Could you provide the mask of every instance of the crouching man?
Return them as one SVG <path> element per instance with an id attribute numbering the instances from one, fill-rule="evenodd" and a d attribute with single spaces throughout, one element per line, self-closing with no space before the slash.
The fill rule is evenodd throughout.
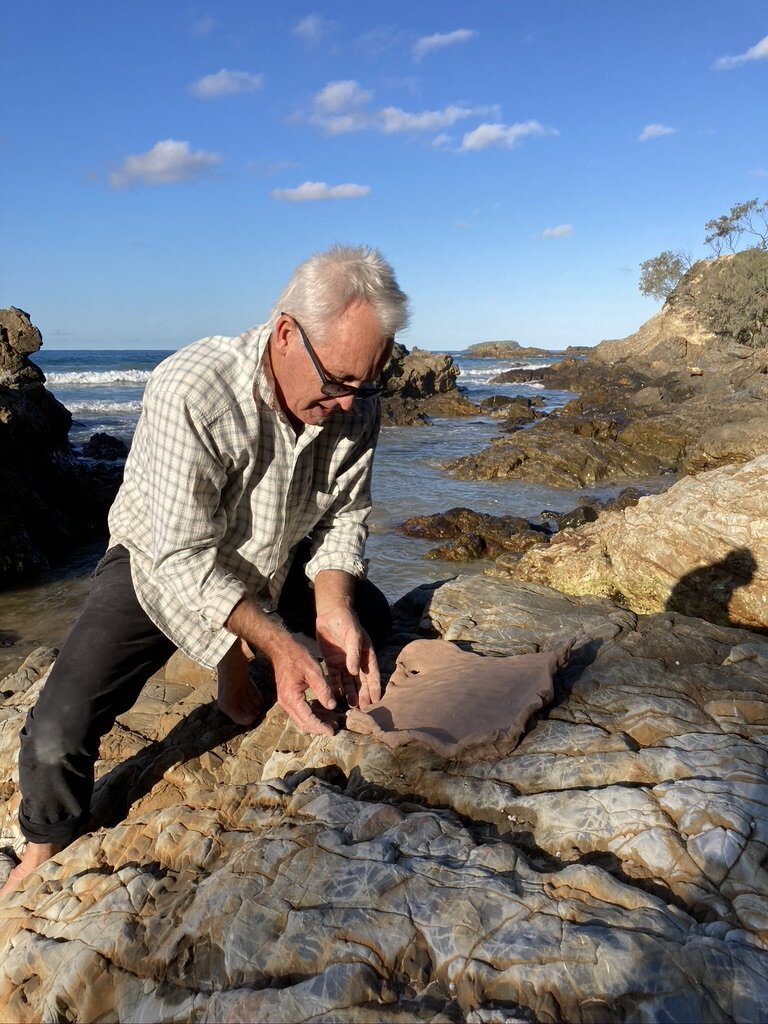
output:
<path id="1" fill-rule="evenodd" d="M 180 350 L 158 366 L 149 379 L 122 486 L 109 515 L 110 548 L 95 570 L 91 592 L 21 733 L 19 820 L 28 845 L 1 892 L 15 888 L 27 874 L 75 839 L 86 827 L 100 740 L 118 715 L 133 707 L 145 683 L 178 648 L 204 666 L 218 668 L 218 707 L 238 724 L 251 725 L 262 711 L 260 696 L 248 677 L 248 661 L 257 650 L 271 660 L 279 704 L 301 731 L 330 735 L 334 727 L 314 714 L 304 695 L 309 687 L 326 710 L 342 699 L 364 708 L 381 696 L 374 645 L 389 629 L 389 608 L 383 595 L 365 579 L 364 549 L 373 456 L 379 429 L 378 379 L 389 357 L 395 333 L 406 325 L 407 301 L 389 264 L 372 248 L 336 246 L 298 266 L 265 324 L 234 338 L 213 336 Z M 318 663 L 285 626 L 315 634 L 329 673 L 327 682 Z"/>

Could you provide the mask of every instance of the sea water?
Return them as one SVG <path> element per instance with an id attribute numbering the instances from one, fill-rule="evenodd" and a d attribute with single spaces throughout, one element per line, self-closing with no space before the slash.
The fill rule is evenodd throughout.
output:
<path id="1" fill-rule="evenodd" d="M 383 428 L 377 451 L 373 479 L 374 510 L 370 520 L 371 533 L 366 553 L 370 561 L 369 576 L 393 602 L 415 586 L 469 571 L 482 571 L 483 563 L 461 564 L 424 559 L 425 553 L 436 544 L 401 536 L 394 528 L 410 516 L 441 512 L 458 505 L 497 515 L 516 515 L 535 520 L 543 510 L 567 511 L 575 506 L 581 491 L 550 488 L 515 480 L 461 481 L 447 476 L 442 463 L 485 448 L 499 432 L 499 420 L 483 415 L 436 420 L 429 426 Z M 46 375 L 47 388 L 73 413 L 70 441 L 78 449 L 94 432 L 105 432 L 129 442 L 139 416 L 144 388 L 152 369 L 171 352 L 156 350 L 43 350 L 32 357 Z M 67 565 L 56 567 L 32 583 L 0 593 L 0 676 L 15 669 L 26 654 L 39 644 L 59 645 L 83 601 L 89 572 L 102 551 L 98 542 L 76 552 Z M 452 354 L 459 370 L 458 384 L 473 403 L 493 395 L 539 397 L 544 411 L 558 407 L 573 396 L 568 392 L 548 390 L 537 380 L 524 384 L 490 384 L 492 378 L 511 368 L 539 368 L 553 361 L 555 356 L 531 361 L 469 358 Z M 620 487 L 600 489 L 599 495 L 615 493 Z"/>

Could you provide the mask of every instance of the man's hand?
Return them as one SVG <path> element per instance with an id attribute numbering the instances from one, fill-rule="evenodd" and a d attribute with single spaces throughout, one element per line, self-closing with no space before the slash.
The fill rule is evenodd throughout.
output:
<path id="1" fill-rule="evenodd" d="M 305 692 L 310 688 L 322 707 L 333 711 L 337 702 L 332 689 L 325 678 L 318 663 L 302 645 L 288 637 L 278 652 L 272 655 L 278 703 L 298 728 L 305 733 L 332 736 L 335 730 L 331 722 L 324 721 L 314 713 L 305 698 Z"/>
<path id="2" fill-rule="evenodd" d="M 380 699 L 381 694 L 379 669 L 370 639 L 361 626 L 354 612 L 345 606 L 318 614 L 316 621 L 316 636 L 327 667 L 333 695 L 345 698 L 350 707 L 366 707 Z"/>
<path id="3" fill-rule="evenodd" d="M 336 699 L 317 662 L 303 646 L 291 637 L 280 621 L 265 614 L 247 598 L 243 598 L 233 610 L 226 623 L 227 629 L 246 640 L 251 647 L 262 650 L 273 664 L 278 703 L 302 732 L 331 736 L 335 731 L 331 722 L 324 721 L 314 713 L 305 698 L 306 689 L 311 689 L 321 705 L 329 711 L 336 707 Z"/>

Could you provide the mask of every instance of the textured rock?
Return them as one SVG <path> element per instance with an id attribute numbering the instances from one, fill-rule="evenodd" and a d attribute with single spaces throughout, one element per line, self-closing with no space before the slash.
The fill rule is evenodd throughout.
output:
<path id="1" fill-rule="evenodd" d="M 569 431 L 539 430 L 536 425 L 531 429 L 518 432 L 509 437 L 495 439 L 487 449 L 444 464 L 449 473 L 456 478 L 477 480 L 511 478 L 558 487 L 581 487 L 614 480 L 642 478 L 657 475 L 661 468 L 659 462 L 651 456 L 638 453 L 610 438 L 596 438 L 574 434 Z"/>
<path id="2" fill-rule="evenodd" d="M 506 563 L 517 578 L 547 583 L 569 594 L 592 594 L 615 597 L 637 612 L 648 613 L 667 608 L 725 624 L 734 624 L 753 629 L 768 629 L 768 493 L 765 485 L 768 455 L 763 455 L 746 465 L 725 467 L 680 480 L 664 494 L 642 498 L 633 508 L 601 515 L 596 523 L 557 534 L 548 546 L 529 550 L 518 562 Z"/>
<path id="3" fill-rule="evenodd" d="M 396 527 L 397 531 L 414 538 L 448 540 L 452 542 L 429 551 L 426 556 L 452 560 L 461 560 L 484 557 L 494 558 L 504 552 L 523 552 L 535 544 L 545 543 L 547 536 L 543 529 L 534 527 L 524 518 L 512 516 L 495 516 L 476 512 L 470 509 L 458 507 L 439 514 L 412 517 Z"/>
<path id="4" fill-rule="evenodd" d="M 456 383 L 459 371 L 451 356 L 444 353 L 435 353 L 415 348 L 411 352 L 396 342 L 392 357 L 383 374 L 385 390 L 382 400 L 382 423 L 386 426 L 402 426 L 419 425 L 428 422 L 428 417 L 454 417 L 478 414 L 479 409 L 462 394 Z"/>
<path id="5" fill-rule="evenodd" d="M 0 1018 L 17 1021 L 403 1021 L 760 1021 L 768 998 L 768 642 L 761 636 L 672 613 L 640 617 L 601 598 L 565 596 L 538 584 L 473 577 L 414 591 L 394 610 L 399 631 L 414 634 L 407 615 L 421 617 L 422 630 L 490 655 L 552 651 L 569 635 L 578 634 L 567 668 L 555 679 L 555 695 L 514 750 L 497 757 L 457 761 L 415 743 L 394 751 L 370 737 L 343 731 L 332 739 L 300 735 L 275 706 L 253 731 L 231 728 L 211 705 L 213 682 L 205 673 L 196 687 L 182 681 L 189 664 L 177 658 L 108 736 L 98 774 L 102 811 L 123 819 L 81 838 L 0 903 Z M 39 683 L 28 693 L 12 692 L 0 710 L 0 746 L 6 791 L 12 790 L 18 727 Z M 4 841 L 14 840 L 13 797 L 4 803 Z M 118 752 L 130 762 L 117 770 Z"/>
<path id="6" fill-rule="evenodd" d="M 23 311 L 12 307 L 0 311 L 0 505 L 0 583 L 30 574 L 58 556 L 75 541 L 105 530 L 107 510 L 119 485 L 119 470 L 114 468 L 88 469 L 73 456 L 68 440 L 72 414 L 45 388 L 45 375 L 27 356 L 41 348 L 41 334 Z"/>

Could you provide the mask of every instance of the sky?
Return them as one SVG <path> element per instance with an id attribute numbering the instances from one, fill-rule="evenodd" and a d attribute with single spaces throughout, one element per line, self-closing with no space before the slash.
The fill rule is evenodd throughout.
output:
<path id="1" fill-rule="evenodd" d="M 768 2 L 764 0 L 414 0 L 304 2 L 297 0 L 6 0 L 0 29 L 0 219 L 0 305 L 27 309 L 49 348 L 174 348 L 208 334 L 234 335 L 264 320 L 296 264 L 334 242 L 376 245 L 392 263 L 413 307 L 411 325 L 399 340 L 431 350 L 460 350 L 475 342 L 504 339 L 555 349 L 629 335 L 659 307 L 638 291 L 639 263 L 671 247 L 704 257 L 704 224 L 741 200 L 768 198 Z"/>

